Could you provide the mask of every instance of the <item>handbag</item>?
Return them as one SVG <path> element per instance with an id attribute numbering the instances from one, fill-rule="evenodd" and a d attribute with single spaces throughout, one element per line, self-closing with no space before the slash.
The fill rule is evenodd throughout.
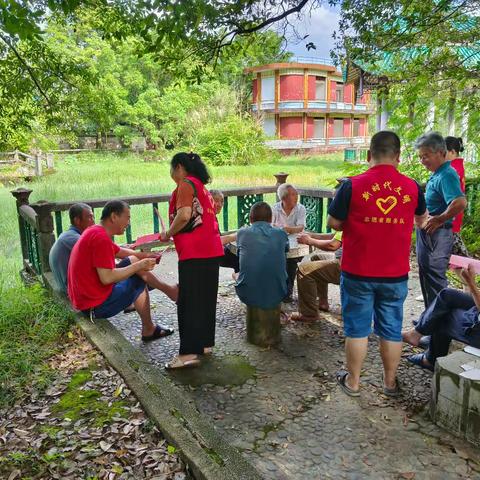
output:
<path id="1" fill-rule="evenodd" d="M 188 183 L 192 186 L 194 191 L 194 195 L 192 205 L 192 212 L 190 220 L 187 223 L 178 233 L 188 233 L 193 231 L 194 229 L 203 224 L 203 208 L 198 198 L 197 190 L 195 184 L 188 179 L 183 180 Z M 175 216 L 177 212 L 175 208 L 174 214 Z"/>

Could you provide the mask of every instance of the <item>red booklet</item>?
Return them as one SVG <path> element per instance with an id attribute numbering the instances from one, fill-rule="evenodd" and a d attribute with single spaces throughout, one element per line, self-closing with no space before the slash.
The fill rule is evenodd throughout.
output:
<path id="1" fill-rule="evenodd" d="M 476 274 L 480 274 L 480 261 L 467 257 L 460 256 L 456 255 L 451 255 L 450 262 L 449 262 L 451 267 L 456 268 L 465 268 L 466 270 L 471 263 L 473 266 L 474 271 Z"/>
<path id="2" fill-rule="evenodd" d="M 136 248 L 146 243 L 147 243 L 160 240 L 160 233 L 155 233 L 153 234 L 149 234 L 138 237 L 134 244 L 133 243 L 132 248 Z"/>

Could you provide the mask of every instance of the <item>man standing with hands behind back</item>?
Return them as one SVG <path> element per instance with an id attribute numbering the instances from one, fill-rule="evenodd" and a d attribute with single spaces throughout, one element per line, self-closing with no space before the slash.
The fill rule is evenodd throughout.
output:
<path id="1" fill-rule="evenodd" d="M 414 221 L 419 226 L 426 220 L 425 200 L 419 185 L 412 179 L 398 172 L 400 157 L 400 138 L 392 131 L 380 131 L 372 137 L 368 154 L 369 170 L 342 183 L 329 209 L 328 225 L 332 228 L 343 233 L 343 247 L 340 284 L 345 337 L 346 361 L 347 370 L 338 371 L 335 378 L 345 393 L 351 396 L 359 396 L 361 369 L 368 349 L 368 337 L 372 331 L 372 320 L 374 325 L 374 331 L 380 338 L 380 350 L 384 371 L 384 394 L 396 397 L 400 391 L 396 373 L 401 358 L 403 306 L 408 290 L 407 284 L 408 280 L 410 249 Z"/>

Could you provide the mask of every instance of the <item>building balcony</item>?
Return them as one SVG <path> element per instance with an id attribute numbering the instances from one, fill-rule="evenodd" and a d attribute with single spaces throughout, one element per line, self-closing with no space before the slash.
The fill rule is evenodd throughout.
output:
<path id="1" fill-rule="evenodd" d="M 356 104 L 341 102 L 330 102 L 323 100 L 308 100 L 306 109 L 303 101 L 294 100 L 290 101 L 279 101 L 276 109 L 274 101 L 264 101 L 260 103 L 260 111 L 267 113 L 296 112 L 306 113 L 311 112 L 319 112 L 358 113 L 370 114 L 375 112 L 375 107 L 371 104 Z M 258 112 L 258 104 L 254 102 L 251 106 L 253 112 Z"/>
<path id="2" fill-rule="evenodd" d="M 363 136 L 361 137 L 343 137 L 321 138 L 299 139 L 274 139 L 266 141 L 267 146 L 273 149 L 279 150 L 288 149 L 286 150 L 295 149 L 310 149 L 320 147 L 330 147 L 335 148 L 368 146 L 370 140 L 370 136 Z"/>

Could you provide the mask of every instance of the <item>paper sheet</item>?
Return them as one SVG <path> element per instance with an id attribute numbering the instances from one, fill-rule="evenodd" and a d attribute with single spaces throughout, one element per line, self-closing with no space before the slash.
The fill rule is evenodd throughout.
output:
<path id="1" fill-rule="evenodd" d="M 480 261 L 471 258 L 455 255 L 451 255 L 450 260 L 449 262 L 450 266 L 457 268 L 468 268 L 468 267 L 471 263 L 475 272 L 475 273 L 480 274 Z"/>
<path id="2" fill-rule="evenodd" d="M 474 368 L 469 370 L 468 370 L 461 373 L 460 374 L 461 377 L 476 381 L 480 381 L 480 369 L 476 368 Z"/>
<path id="3" fill-rule="evenodd" d="M 468 353 L 469 353 L 478 357 L 480 357 L 480 349 L 470 346 L 465 346 L 464 349 L 465 352 Z"/>

